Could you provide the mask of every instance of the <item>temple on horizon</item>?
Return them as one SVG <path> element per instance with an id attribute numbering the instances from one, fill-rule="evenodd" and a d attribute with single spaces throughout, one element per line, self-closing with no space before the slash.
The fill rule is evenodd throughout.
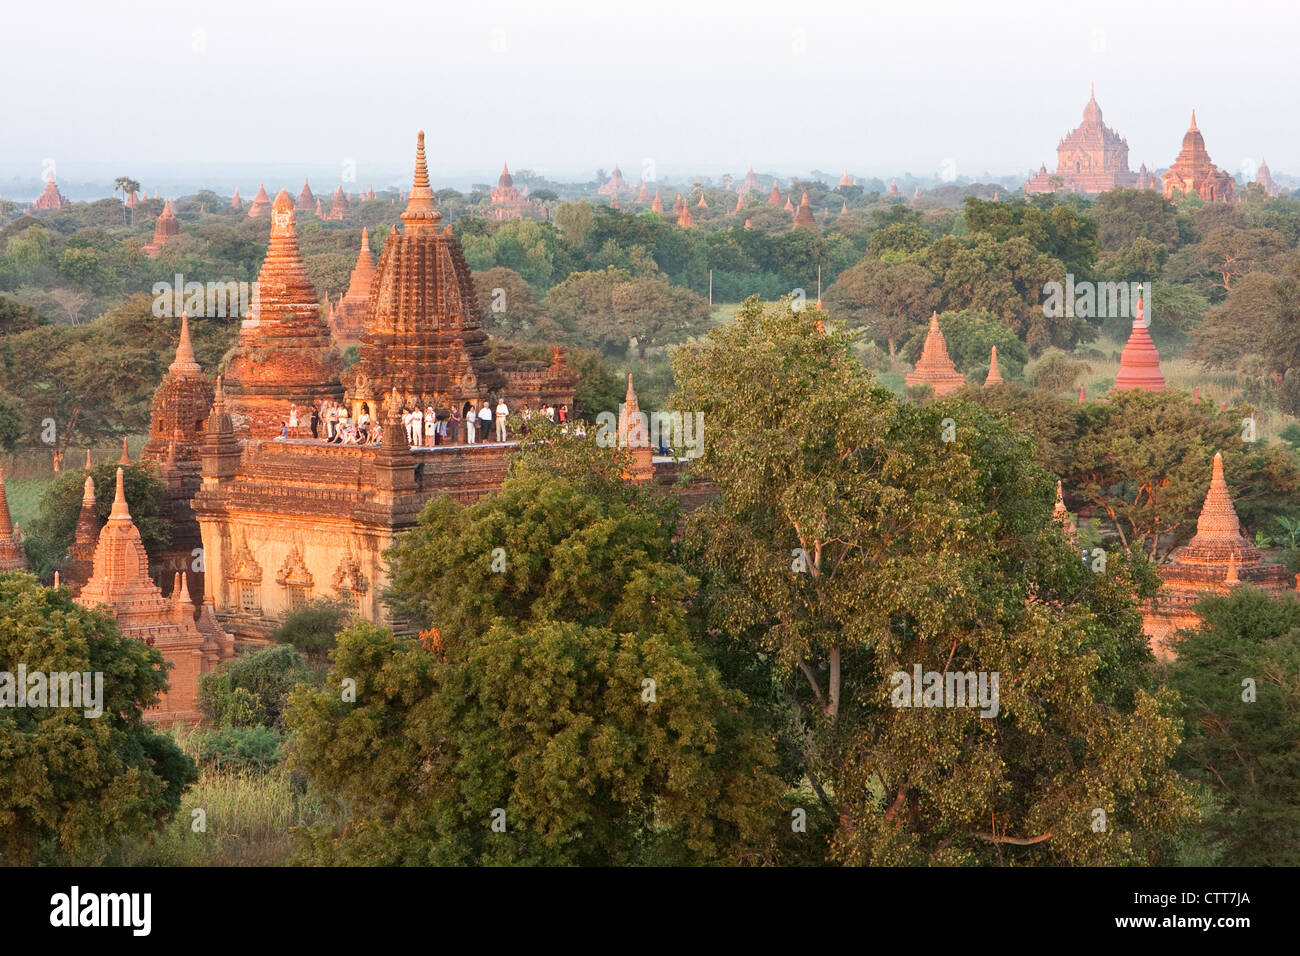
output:
<path id="1" fill-rule="evenodd" d="M 1096 100 L 1094 87 L 1083 113 L 1082 123 L 1058 142 L 1057 151 L 1058 159 L 1056 173 L 1049 174 L 1044 163 L 1024 186 L 1026 195 L 1064 191 L 1087 194 L 1097 194 L 1116 188 L 1135 188 L 1138 184 L 1138 174 L 1131 172 L 1128 166 L 1129 147 L 1126 139 L 1103 123 L 1102 112 Z"/>

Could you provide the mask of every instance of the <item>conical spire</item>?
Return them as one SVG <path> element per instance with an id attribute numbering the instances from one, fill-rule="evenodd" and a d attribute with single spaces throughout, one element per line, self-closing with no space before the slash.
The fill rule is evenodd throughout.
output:
<path id="1" fill-rule="evenodd" d="M 1197 129 L 1196 118 L 1194 107 L 1191 114 L 1191 119 L 1189 129 L 1189 131 Z"/>
<path id="2" fill-rule="evenodd" d="M 0 572 L 22 569 L 26 569 L 28 565 L 25 552 L 19 541 L 17 530 L 12 520 L 8 506 L 2 467 L 0 470 Z"/>
<path id="3" fill-rule="evenodd" d="M 1056 491 L 1056 501 L 1053 510 L 1053 519 L 1061 524 L 1068 534 L 1073 535 L 1077 529 L 1067 510 L 1064 502 L 1062 481 L 1058 479 Z"/>
<path id="4" fill-rule="evenodd" d="M 801 202 L 795 215 L 792 228 L 800 228 L 815 229 L 815 223 L 806 190 L 802 195 Z"/>
<path id="5" fill-rule="evenodd" d="M 1159 356 L 1144 321 L 1144 302 L 1138 298 L 1134 321 L 1129 339 L 1121 355 L 1120 369 L 1114 384 L 1115 390 L 1142 389 L 1159 393 L 1165 389 L 1165 381 L 1159 365 Z"/>
<path id="6" fill-rule="evenodd" d="M 124 489 L 124 473 L 123 468 L 119 467 L 116 472 L 116 482 L 115 495 L 109 518 L 110 521 L 117 520 L 130 522 L 131 518 L 126 501 Z"/>
<path id="7" fill-rule="evenodd" d="M 91 452 L 89 448 L 86 449 L 85 470 L 90 471 L 92 466 L 91 457 Z"/>
<path id="8" fill-rule="evenodd" d="M 407 206 L 401 217 L 406 227 L 407 232 L 420 231 L 436 227 L 442 216 L 435 207 L 434 194 L 429 181 L 425 149 L 425 135 L 423 130 L 418 132 L 416 158 L 412 189 L 410 193 Z"/>
<path id="9" fill-rule="evenodd" d="M 93 476 L 88 473 L 83 484 L 83 497 L 82 502 L 83 506 L 88 505 L 94 506 L 95 500 L 95 490 Z"/>
<path id="10" fill-rule="evenodd" d="M 123 436 L 122 445 L 122 454 L 119 460 L 119 465 L 129 465 L 131 462 L 128 451 L 128 439 Z"/>
<path id="11" fill-rule="evenodd" d="M 992 346 L 990 357 L 990 368 L 983 387 L 986 388 L 996 385 L 1004 384 L 1003 378 L 1000 374 L 998 363 L 996 346 Z"/>
<path id="12" fill-rule="evenodd" d="M 964 378 L 956 369 L 947 351 L 946 342 L 940 328 L 936 312 L 932 312 L 930 325 L 921 354 L 914 369 L 905 376 L 905 383 L 909 385 L 928 384 L 933 388 L 935 397 L 941 398 L 954 391 L 964 384 Z"/>
<path id="13" fill-rule="evenodd" d="M 169 367 L 169 371 L 176 374 L 193 373 L 200 373 L 201 369 L 195 357 L 188 327 L 188 318 L 187 313 L 183 311 L 178 345 L 175 358 Z"/>
<path id="14" fill-rule="evenodd" d="M 1225 577 L 1225 584 L 1232 586 L 1239 584 L 1240 580 L 1238 573 L 1238 564 L 1237 551 L 1230 553 L 1227 571 Z"/>
<path id="15" fill-rule="evenodd" d="M 1086 404 L 1086 392 L 1085 387 L 1081 385 L 1079 389 L 1079 395 L 1078 400 L 1079 404 Z"/>
<path id="16" fill-rule="evenodd" d="M 1241 537 L 1239 521 L 1225 480 L 1222 455 L 1216 451 L 1213 461 L 1211 483 L 1200 514 L 1198 518 L 1195 539 L 1202 543 L 1208 540 L 1220 540 L 1235 541 Z"/>
<path id="17" fill-rule="evenodd" d="M 5 536 L 12 535 L 13 531 L 13 525 L 12 520 L 7 502 L 3 471 L 3 467 L 0 465 L 0 536 Z"/>

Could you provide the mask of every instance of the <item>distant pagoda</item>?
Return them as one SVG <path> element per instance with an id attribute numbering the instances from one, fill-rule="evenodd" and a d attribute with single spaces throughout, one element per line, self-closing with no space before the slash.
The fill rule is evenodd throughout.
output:
<path id="1" fill-rule="evenodd" d="M 1158 393 L 1165 390 L 1165 380 L 1159 366 L 1159 354 L 1149 334 L 1144 317 L 1144 302 L 1139 298 L 1137 302 L 1135 317 L 1130 336 L 1121 355 L 1120 369 L 1112 387 L 1117 390 L 1142 389 Z"/>
<path id="2" fill-rule="evenodd" d="M 350 209 L 350 203 L 340 184 L 332 196 L 330 212 L 327 218 L 330 220 L 343 220 L 349 215 Z"/>
<path id="3" fill-rule="evenodd" d="M 947 351 L 946 342 L 939 326 L 937 312 L 933 312 L 930 325 L 921 354 L 913 371 L 905 374 L 905 384 L 910 385 L 927 384 L 931 386 L 936 398 L 941 398 L 955 391 L 965 383 L 964 377 L 957 370 Z"/>
<path id="4" fill-rule="evenodd" d="M 809 202 L 806 190 L 802 195 L 801 202 L 795 214 L 792 229 L 804 228 L 815 232 L 817 228 Z"/>
<path id="5" fill-rule="evenodd" d="M 155 224 L 154 236 L 151 242 L 144 247 L 145 253 L 150 256 L 155 256 L 159 253 L 169 240 L 180 234 L 180 227 L 170 200 L 165 201 L 164 207 Z"/>
<path id="6" fill-rule="evenodd" d="M 259 184 L 259 188 L 258 192 L 250 206 L 248 213 L 249 218 L 257 218 L 270 212 L 271 202 L 265 190 L 264 185 Z"/>
<path id="7" fill-rule="evenodd" d="M 1198 626 L 1202 622 L 1191 607 L 1206 594 L 1228 594 L 1236 586 L 1246 582 L 1276 597 L 1292 588 L 1293 575 L 1286 566 L 1263 563 L 1261 550 L 1244 536 L 1225 480 L 1222 454 L 1216 453 L 1213 460 L 1211 482 L 1198 520 L 1196 533 L 1189 542 L 1171 553 L 1166 564 L 1157 569 L 1162 582 L 1160 594 L 1143 610 L 1144 629 L 1157 656 L 1168 659 L 1176 655 L 1172 644 L 1179 630 Z"/>
<path id="8" fill-rule="evenodd" d="M 54 177 L 52 173 L 47 179 L 43 191 L 32 205 L 32 211 L 58 211 L 71 204 L 60 192 L 56 186 Z"/>
<path id="9" fill-rule="evenodd" d="M 1181 150 L 1170 169 L 1161 175 L 1164 198 L 1171 198 L 1176 194 L 1194 194 L 1206 202 L 1222 201 L 1230 203 L 1234 201 L 1234 181 L 1230 174 L 1218 168 L 1211 160 L 1206 148 L 1203 136 L 1197 127 L 1195 113 L 1193 109 L 1189 128 L 1183 139 Z"/>
<path id="10" fill-rule="evenodd" d="M 351 273 L 349 285 L 344 295 L 329 308 L 327 323 L 336 346 L 342 351 L 353 345 L 358 345 L 365 330 L 366 315 L 375 269 L 375 261 L 369 245 L 368 230 L 363 228 L 360 249 L 356 263 Z"/>
<path id="11" fill-rule="evenodd" d="M 1086 194 L 1096 194 L 1120 187 L 1131 188 L 1137 184 L 1137 175 L 1128 169 L 1129 148 L 1126 139 L 1104 124 L 1101 110 L 1096 100 L 1094 87 L 1083 112 L 1082 123 L 1060 141 L 1057 148 L 1058 162 L 1055 174 L 1049 174 L 1044 163 L 1024 186 L 1026 195 L 1064 191 Z"/>
<path id="12" fill-rule="evenodd" d="M 296 212 L 310 213 L 314 211 L 316 207 L 316 199 L 310 187 L 307 179 L 305 179 L 303 188 L 301 190 L 295 205 Z"/>
<path id="13" fill-rule="evenodd" d="M 7 501 L 2 467 L 0 469 L 0 572 L 27 569 L 28 563 L 18 530 L 12 520 Z"/>

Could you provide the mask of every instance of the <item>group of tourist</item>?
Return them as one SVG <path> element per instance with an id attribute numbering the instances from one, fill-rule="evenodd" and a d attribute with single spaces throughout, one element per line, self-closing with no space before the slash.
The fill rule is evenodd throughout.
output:
<path id="1" fill-rule="evenodd" d="M 479 401 L 467 400 L 459 408 L 453 406 L 449 413 L 439 414 L 432 405 L 403 407 L 400 417 L 410 447 L 432 447 L 447 444 L 505 443 L 508 439 L 507 420 L 512 411 L 502 396 L 494 406 L 486 399 Z M 310 438 L 338 444 L 377 445 L 382 441 L 382 424 L 372 421 L 368 403 L 362 402 L 354 419 L 346 405 L 326 399 L 319 405 L 311 405 L 308 416 L 295 404 L 291 404 L 287 419 L 281 424 L 280 439 Z M 546 404 L 535 411 L 525 403 L 520 414 L 524 434 L 535 414 L 563 426 L 568 422 L 568 405 Z"/>

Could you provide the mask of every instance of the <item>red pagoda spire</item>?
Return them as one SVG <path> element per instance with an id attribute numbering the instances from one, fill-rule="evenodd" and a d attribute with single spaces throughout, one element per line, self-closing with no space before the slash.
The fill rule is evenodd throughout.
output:
<path id="1" fill-rule="evenodd" d="M 1159 366 L 1159 355 L 1150 336 L 1143 318 L 1143 301 L 1138 298 L 1135 318 L 1130 337 L 1121 355 L 1120 369 L 1113 387 L 1120 390 L 1142 389 L 1158 393 L 1165 389 L 1165 381 Z"/>
<path id="2" fill-rule="evenodd" d="M 271 202 L 265 190 L 264 185 L 259 184 L 259 190 L 250 206 L 248 214 L 250 218 L 257 218 L 270 212 Z"/>
<path id="3" fill-rule="evenodd" d="M 768 197 L 768 204 L 772 206 L 780 206 L 780 195 L 778 185 L 778 181 L 774 180 L 771 191 Z"/>
<path id="4" fill-rule="evenodd" d="M 316 206 L 316 200 L 309 186 L 308 180 L 304 179 L 304 184 L 296 203 L 295 209 L 300 212 L 313 212 Z"/>
<path id="5" fill-rule="evenodd" d="M 964 378 L 957 370 L 947 351 L 946 342 L 940 329 L 936 312 L 934 311 L 921 354 L 913 371 L 904 376 L 906 385 L 929 384 L 933 388 L 935 397 L 941 398 L 961 387 L 964 383 Z"/>
<path id="6" fill-rule="evenodd" d="M 2 468 L 0 468 L 0 572 L 24 569 L 28 567 L 26 556 L 13 523 L 7 502 Z"/>
<path id="7" fill-rule="evenodd" d="M 654 198 L 651 204 L 652 211 L 663 214 L 664 210 L 663 204 L 658 191 L 656 191 Z"/>
<path id="8" fill-rule="evenodd" d="M 806 191 L 802 195 L 801 202 L 795 215 L 792 229 L 804 228 L 815 231 L 816 225 Z"/>
<path id="9" fill-rule="evenodd" d="M 243 204 L 239 194 L 238 186 L 236 188 L 231 203 L 232 210 L 239 211 L 243 209 Z"/>
<path id="10" fill-rule="evenodd" d="M 987 388 L 1005 383 L 1000 373 L 998 363 L 996 346 L 992 346 L 990 357 L 990 368 L 983 387 Z"/>

